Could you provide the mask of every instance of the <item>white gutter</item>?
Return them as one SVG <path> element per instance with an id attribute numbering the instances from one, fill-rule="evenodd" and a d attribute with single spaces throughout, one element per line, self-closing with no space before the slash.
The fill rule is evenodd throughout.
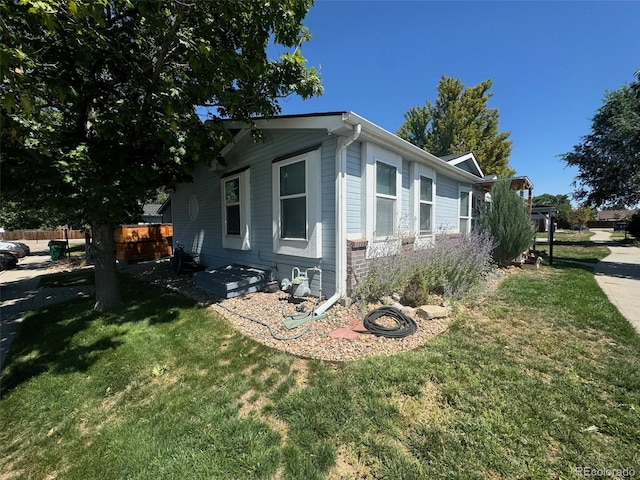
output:
<path id="1" fill-rule="evenodd" d="M 336 290 L 333 296 L 326 300 L 316 311 L 317 315 L 324 313 L 346 294 L 347 265 L 346 224 L 346 175 L 347 149 L 360 135 L 362 127 L 359 123 L 354 125 L 353 132 L 350 137 L 339 137 L 335 158 L 336 178 L 335 182 L 336 198 L 336 244 L 335 248 L 336 256 L 336 267 L 335 276 Z"/>
<path id="2" fill-rule="evenodd" d="M 442 168 L 451 173 L 456 177 L 472 183 L 482 180 L 484 175 L 480 169 L 481 177 L 461 169 L 422 149 L 358 115 L 353 112 L 345 112 L 342 116 L 343 122 L 348 125 L 352 125 L 361 124 L 365 131 L 365 136 L 369 137 L 389 147 L 394 147 L 399 153 L 403 153 L 413 159 L 418 160 L 427 165 L 433 168 Z"/>

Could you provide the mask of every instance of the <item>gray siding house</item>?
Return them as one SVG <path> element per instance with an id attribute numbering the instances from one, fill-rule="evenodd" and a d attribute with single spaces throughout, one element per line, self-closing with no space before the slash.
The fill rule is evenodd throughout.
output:
<path id="1" fill-rule="evenodd" d="M 236 137 L 222 152 L 226 165 L 217 162 L 196 168 L 193 182 L 176 185 L 171 197 L 174 243 L 184 244 L 185 250 L 198 253 L 202 264 L 212 268 L 235 264 L 271 270 L 278 280 L 290 276 L 293 268 L 304 269 L 318 267 L 311 280 L 311 290 L 328 298 L 324 309 L 352 292 L 359 277 L 365 274 L 367 259 L 380 254 L 380 246 L 409 250 L 428 247 L 437 232 L 460 233 L 472 230 L 478 204 L 485 194 L 476 184 L 484 175 L 471 153 L 447 161 L 430 154 L 352 112 L 333 112 L 316 114 L 285 116 L 254 121 L 264 138 L 262 142 L 254 142 L 248 126 L 237 122 L 226 124 Z"/>

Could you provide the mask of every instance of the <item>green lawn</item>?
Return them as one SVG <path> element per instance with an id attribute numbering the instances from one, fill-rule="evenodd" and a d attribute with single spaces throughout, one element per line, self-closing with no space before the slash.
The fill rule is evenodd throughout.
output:
<path id="1" fill-rule="evenodd" d="M 283 479 L 575 478 L 576 467 L 640 470 L 640 338 L 603 295 L 588 269 L 543 266 L 540 270 L 511 273 L 491 297 L 472 305 L 458 306 L 451 329 L 418 351 L 337 365 L 303 360 L 263 347 L 232 329 L 227 322 L 182 296 L 123 277 L 129 307 L 111 315 L 91 313 L 91 299 L 56 305 L 27 316 L 2 376 L 3 397 L 0 401 L 0 468 L 6 478 L 111 479 L 212 479 Z"/>
<path id="2" fill-rule="evenodd" d="M 583 231 L 562 230 L 554 233 L 554 245 L 553 252 L 554 260 L 568 260 L 589 263 L 596 263 L 609 254 L 609 250 L 603 245 L 595 245 L 589 240 L 593 233 L 587 230 Z M 538 235 L 535 250 L 541 255 L 548 265 L 549 260 L 549 246 L 547 243 L 547 233 Z"/>

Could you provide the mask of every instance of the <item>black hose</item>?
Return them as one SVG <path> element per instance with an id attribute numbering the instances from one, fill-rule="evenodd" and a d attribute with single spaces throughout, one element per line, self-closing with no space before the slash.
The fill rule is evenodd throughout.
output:
<path id="1" fill-rule="evenodd" d="M 310 331 L 312 326 L 313 322 L 309 322 L 304 330 L 292 336 L 284 337 L 279 335 L 274 332 L 270 325 L 256 318 L 239 313 L 228 308 L 219 303 L 216 305 L 231 314 L 260 325 L 266 327 L 271 336 L 275 339 L 281 341 L 295 340 L 301 337 Z"/>
<path id="2" fill-rule="evenodd" d="M 378 336 L 389 338 L 402 338 L 417 332 L 417 324 L 413 319 L 407 316 L 397 309 L 392 307 L 380 307 L 367 314 L 362 323 L 367 331 L 362 333 L 369 333 Z M 392 327 L 386 327 L 376 322 L 379 317 L 390 317 L 394 319 L 397 324 Z"/>

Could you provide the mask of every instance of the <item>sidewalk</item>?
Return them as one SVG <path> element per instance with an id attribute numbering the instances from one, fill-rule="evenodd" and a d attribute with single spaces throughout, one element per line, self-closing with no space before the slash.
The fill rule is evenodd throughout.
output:
<path id="1" fill-rule="evenodd" d="M 594 266 L 595 279 L 603 291 L 620 312 L 634 327 L 640 335 L 640 248 L 629 245 L 622 245 L 610 239 L 610 230 L 593 229 L 594 234 L 591 238 L 592 242 L 606 245 L 612 253 Z"/>
<path id="2" fill-rule="evenodd" d="M 0 272 L 0 372 L 3 366 L 11 344 L 27 311 L 34 310 L 55 303 L 93 294 L 95 290 L 93 286 L 45 288 L 39 288 L 40 278 L 51 264 L 47 243 L 43 242 L 36 243 L 28 242 L 33 254 L 19 260 L 18 268 Z"/>

